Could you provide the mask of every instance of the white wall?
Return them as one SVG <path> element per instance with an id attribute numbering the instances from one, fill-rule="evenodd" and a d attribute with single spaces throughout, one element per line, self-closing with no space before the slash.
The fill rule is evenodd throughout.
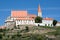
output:
<path id="1" fill-rule="evenodd" d="M 43 23 L 34 23 L 34 25 L 39 26 L 37 25 L 44 26 L 46 25 Z"/>
<path id="2" fill-rule="evenodd" d="M 36 22 L 33 20 L 16 20 L 16 26 L 19 25 L 25 25 L 28 24 L 26 25 L 34 24 Z"/>
<path id="3" fill-rule="evenodd" d="M 38 26 L 38 24 L 41 26 L 45 26 L 46 23 L 46 26 L 52 26 L 52 24 L 53 20 L 42 20 L 42 23 L 35 23 L 35 21 L 33 20 L 16 20 L 16 26 L 19 25 L 27 25 L 25 24 L 30 25 L 30 24 Z"/>
<path id="4" fill-rule="evenodd" d="M 56 26 L 60 26 L 60 23 L 57 23 Z"/>
<path id="5" fill-rule="evenodd" d="M 40 12 L 38 12 L 38 16 L 41 17 L 42 17 L 42 13 Z"/>
<path id="6" fill-rule="evenodd" d="M 52 26 L 53 20 L 42 20 L 42 23 L 47 25 L 48 26 Z"/>
<path id="7" fill-rule="evenodd" d="M 25 24 L 30 25 L 30 24 L 38 26 L 38 24 L 42 26 L 45 26 L 45 23 L 48 27 L 48 25 L 51 26 L 51 25 L 53 21 L 54 20 L 42 20 L 42 23 L 35 23 L 35 20 L 15 20 L 17 18 L 14 18 L 14 19 L 16 23 L 16 27 L 18 25 L 27 25 Z M 10 19 L 13 21 L 13 18 Z M 9 24 L 8 22 L 7 26 Z M 60 25 L 60 24 L 56 24 L 59 25 Z"/>

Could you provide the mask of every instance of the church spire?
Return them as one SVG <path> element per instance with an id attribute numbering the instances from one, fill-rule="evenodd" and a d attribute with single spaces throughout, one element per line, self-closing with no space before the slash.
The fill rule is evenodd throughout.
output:
<path id="1" fill-rule="evenodd" d="M 41 12 L 40 5 L 38 5 L 38 12 Z"/>
<path id="2" fill-rule="evenodd" d="M 42 17 L 42 11 L 41 13 L 40 3 L 38 6 L 38 16 Z"/>

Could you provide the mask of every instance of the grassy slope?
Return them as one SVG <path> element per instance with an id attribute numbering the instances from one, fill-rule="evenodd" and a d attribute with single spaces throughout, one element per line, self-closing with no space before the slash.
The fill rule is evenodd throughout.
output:
<path id="1" fill-rule="evenodd" d="M 51 28 L 51 27 L 34 27 L 32 28 L 33 30 L 30 30 L 30 31 L 33 31 L 33 32 L 37 30 L 39 30 L 38 32 L 40 33 L 45 32 L 43 34 L 36 34 L 37 32 L 35 34 L 32 34 L 32 33 L 29 34 L 28 32 L 25 31 L 23 33 L 25 34 L 21 34 L 21 31 L 17 31 L 17 32 L 12 32 L 12 30 L 4 30 L 2 31 L 0 30 L 0 38 L 1 40 L 45 40 L 47 38 L 45 37 L 45 33 L 46 31 L 48 31 L 48 33 L 46 33 L 47 35 L 60 35 L 60 27 L 57 28 L 53 28 L 53 27 Z M 56 30 L 57 31 L 49 32 L 53 30 Z M 11 34 L 8 34 L 8 33 L 11 33 Z M 41 32 L 42 29 L 42 32 Z M 13 33 L 13 34 L 12 34 Z M 7 35 L 8 34 L 8 35 Z M 11 34 L 12 34 L 12 35 Z"/>

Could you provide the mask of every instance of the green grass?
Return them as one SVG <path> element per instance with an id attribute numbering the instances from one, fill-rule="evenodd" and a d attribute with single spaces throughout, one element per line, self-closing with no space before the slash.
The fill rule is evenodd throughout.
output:
<path id="1" fill-rule="evenodd" d="M 60 35 L 60 27 L 55 28 L 56 31 L 52 32 L 49 32 L 46 34 L 51 35 L 56 35 L 54 36 Z"/>
<path id="2" fill-rule="evenodd" d="M 50 29 L 55 29 L 55 27 L 45 26 L 40 26 L 38 27 Z"/>
<path id="3" fill-rule="evenodd" d="M 5 30 L 5 29 L 4 30 L 0 30 L 0 38 L 1 40 L 20 40 L 21 39 L 21 40 L 45 40 L 46 37 L 45 37 L 45 34 L 42 34 L 40 35 L 40 34 L 23 34 L 22 36 L 20 33 L 21 33 L 21 30 L 17 31 L 17 34 L 14 33 L 14 32 L 10 32 L 13 33 L 14 35 L 10 35 L 10 34 L 8 34 L 9 33 L 9 31 L 11 31 L 11 30 Z M 53 32 L 48 32 L 48 33 L 46 33 L 47 35 L 54 35 L 57 36 L 57 35 L 60 35 L 60 27 L 39 26 L 39 27 L 33 27 L 34 30 L 39 30 L 39 29 L 45 28 L 45 29 L 55 29 L 56 31 Z M 4 33 L 4 35 L 2 34 L 1 33 Z M 6 35 L 7 33 L 8 35 Z M 24 30 L 23 30 L 24 31 Z M 33 31 L 33 30 L 32 31 Z M 9 36 L 8 36 L 9 35 Z"/>

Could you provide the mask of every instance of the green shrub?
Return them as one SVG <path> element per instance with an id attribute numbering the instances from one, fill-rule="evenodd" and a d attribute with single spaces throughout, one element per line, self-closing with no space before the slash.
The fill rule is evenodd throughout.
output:
<path id="1" fill-rule="evenodd" d="M 2 34 L 0 34 L 0 39 L 2 39 Z"/>
<path id="2" fill-rule="evenodd" d="M 26 30 L 27 33 L 29 30 L 28 26 L 27 25 L 25 30 Z"/>

